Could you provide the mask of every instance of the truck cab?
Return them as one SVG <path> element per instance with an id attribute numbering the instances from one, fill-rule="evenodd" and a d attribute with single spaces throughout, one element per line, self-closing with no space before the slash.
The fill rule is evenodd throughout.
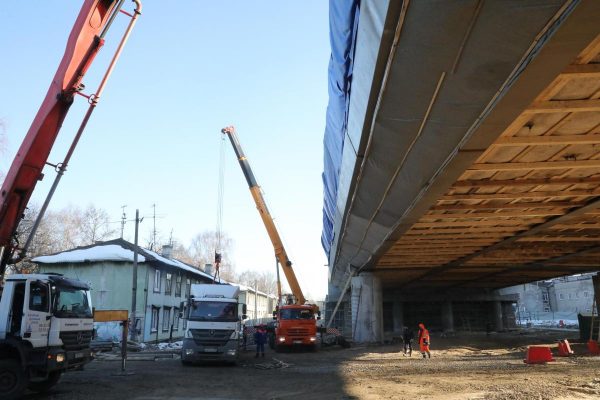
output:
<path id="1" fill-rule="evenodd" d="M 20 397 L 27 386 L 34 391 L 45 391 L 55 385 L 64 371 L 82 366 L 91 360 L 90 343 L 93 331 L 93 317 L 88 285 L 82 282 L 64 277 L 58 274 L 35 274 L 21 275 L 9 275 L 5 283 L 0 301 L 0 398 L 11 399 Z"/>
<path id="2" fill-rule="evenodd" d="M 191 286 L 190 295 L 185 306 L 184 317 L 186 321 L 181 357 L 182 364 L 206 361 L 222 361 L 236 363 L 239 357 L 242 334 L 242 328 L 241 321 L 246 318 L 245 311 L 245 304 L 239 304 L 239 290 L 237 286 L 221 284 L 195 284 Z"/>
<path id="3" fill-rule="evenodd" d="M 296 347 L 303 347 L 312 350 L 316 350 L 317 342 L 317 334 L 316 319 L 320 319 L 319 312 L 315 313 L 315 306 L 308 304 L 303 305 L 297 304 L 280 305 L 273 314 L 275 322 L 275 332 L 272 343 L 276 352 L 285 348 Z"/>

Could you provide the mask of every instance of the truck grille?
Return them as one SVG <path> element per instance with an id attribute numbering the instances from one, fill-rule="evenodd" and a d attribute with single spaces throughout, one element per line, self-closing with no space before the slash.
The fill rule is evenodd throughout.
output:
<path id="1" fill-rule="evenodd" d="M 304 328 L 289 328 L 287 331 L 289 336 L 306 336 L 309 334 L 309 330 Z"/>
<path id="2" fill-rule="evenodd" d="M 89 348 L 92 336 L 92 331 L 73 331 L 69 332 L 61 332 L 59 336 L 63 343 L 65 351 L 75 351 Z"/>
<path id="3" fill-rule="evenodd" d="M 222 346 L 226 344 L 229 340 L 234 330 L 208 329 L 190 329 L 194 341 L 197 345 L 210 346 Z"/>

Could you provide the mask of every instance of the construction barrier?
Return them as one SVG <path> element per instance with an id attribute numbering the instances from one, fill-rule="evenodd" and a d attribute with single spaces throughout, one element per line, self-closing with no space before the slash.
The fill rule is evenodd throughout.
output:
<path id="1" fill-rule="evenodd" d="M 587 343 L 589 353 L 593 355 L 600 355 L 600 349 L 597 341 L 593 340 L 589 340 Z"/>
<path id="2" fill-rule="evenodd" d="M 542 364 L 548 362 L 554 361 L 550 347 L 546 346 L 528 346 L 526 356 L 524 362 L 528 364 Z"/>
<path id="3" fill-rule="evenodd" d="M 562 357 L 568 357 L 574 354 L 574 353 L 571 348 L 569 343 L 568 340 L 564 339 L 565 340 L 560 340 L 558 343 L 558 355 Z"/>

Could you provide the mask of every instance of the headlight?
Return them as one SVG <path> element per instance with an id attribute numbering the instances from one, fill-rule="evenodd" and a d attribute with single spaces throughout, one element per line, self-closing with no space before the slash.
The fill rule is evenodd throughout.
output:
<path id="1" fill-rule="evenodd" d="M 312 342 L 315 342 L 316 341 L 316 337 L 310 337 L 310 339 L 308 339 Z"/>
<path id="2" fill-rule="evenodd" d="M 56 355 L 56 361 L 57 363 L 61 363 L 65 361 L 65 355 L 64 353 L 60 353 Z"/>
<path id="3" fill-rule="evenodd" d="M 239 332 L 234 330 L 231 335 L 230 338 L 231 339 L 236 340 L 234 339 L 238 339 Z"/>
<path id="4" fill-rule="evenodd" d="M 235 349 L 230 349 L 232 350 L 228 350 L 227 353 L 228 355 L 235 356 L 237 352 L 236 351 Z"/>
<path id="5" fill-rule="evenodd" d="M 285 342 L 285 337 L 283 336 L 281 336 L 278 338 L 279 342 Z"/>
<path id="6" fill-rule="evenodd" d="M 194 350 L 192 349 L 185 349 L 185 354 L 188 355 L 192 355 L 194 352 Z"/>

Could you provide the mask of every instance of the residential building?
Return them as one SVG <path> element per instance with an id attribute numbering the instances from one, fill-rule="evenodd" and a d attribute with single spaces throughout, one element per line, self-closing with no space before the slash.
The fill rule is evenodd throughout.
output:
<path id="1" fill-rule="evenodd" d="M 92 306 L 99 310 L 131 310 L 132 304 L 133 268 L 134 250 L 138 253 L 136 309 L 136 339 L 143 342 L 153 341 L 157 342 L 171 338 L 179 338 L 183 336 L 183 321 L 179 319 L 180 305 L 189 293 L 191 284 L 212 282 L 212 276 L 190 265 L 171 258 L 169 246 L 165 247 L 162 255 L 135 245 L 122 239 L 117 239 L 77 248 L 52 255 L 36 257 L 32 260 L 40 266 L 40 272 L 55 272 L 87 282 L 91 286 Z M 120 329 L 116 323 L 109 327 L 102 326 L 107 332 L 100 330 L 100 334 L 119 337 Z"/>
<path id="2" fill-rule="evenodd" d="M 275 309 L 277 301 L 277 297 L 274 295 L 265 293 L 244 285 L 238 285 L 240 288 L 240 302 L 245 303 L 247 308 L 246 314 L 249 320 L 257 320 L 272 319 L 272 313 Z"/>

